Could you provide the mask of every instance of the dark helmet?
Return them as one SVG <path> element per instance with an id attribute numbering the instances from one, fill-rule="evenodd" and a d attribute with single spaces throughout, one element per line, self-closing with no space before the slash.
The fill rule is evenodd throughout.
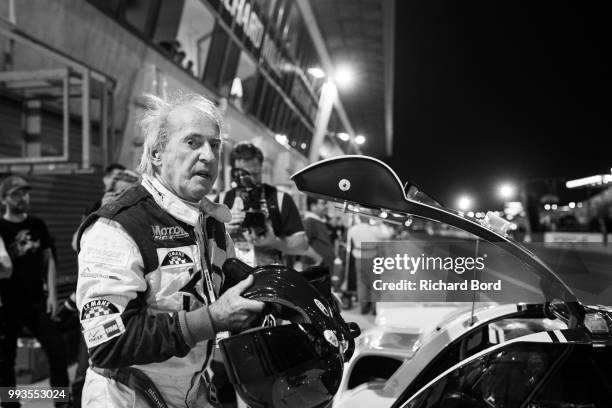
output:
<path id="1" fill-rule="evenodd" d="M 219 342 L 228 376 L 242 399 L 251 407 L 315 407 L 327 405 L 337 391 L 340 384 L 344 364 L 350 357 L 354 349 L 354 339 L 359 333 L 358 327 L 348 325 L 339 314 L 338 308 L 333 306 L 299 273 L 283 265 L 268 265 L 252 269 L 254 284 L 241 295 L 246 298 L 266 302 L 263 326 L 247 330 L 224 339 Z M 282 325 L 271 325 L 281 320 L 290 323 Z"/>

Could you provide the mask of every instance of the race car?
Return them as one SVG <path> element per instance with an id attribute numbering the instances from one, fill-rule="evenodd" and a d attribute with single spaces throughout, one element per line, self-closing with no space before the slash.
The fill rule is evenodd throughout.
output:
<path id="1" fill-rule="evenodd" d="M 395 172 L 379 160 L 364 156 L 342 156 L 315 163 L 292 176 L 298 188 L 306 194 L 336 202 L 345 210 L 403 225 L 410 225 L 413 216 L 434 221 L 465 232 L 474 239 L 466 244 L 478 248 L 479 243 L 486 243 L 498 249 L 504 255 L 492 271 L 524 291 L 526 302 L 499 301 L 474 294 L 473 302 L 439 304 L 433 307 L 421 304 L 380 303 L 376 327 L 364 333 L 357 341 L 355 352 L 344 373 L 334 404 L 335 408 L 377 407 L 444 408 L 483 407 L 576 408 L 581 407 L 612 407 L 612 309 L 607 306 L 584 306 L 565 283 L 533 253 L 508 237 L 508 224 L 491 213 L 482 221 L 442 207 L 412 184 L 403 184 Z M 429 323 L 425 326 L 408 324 L 410 315 L 418 315 Z"/>

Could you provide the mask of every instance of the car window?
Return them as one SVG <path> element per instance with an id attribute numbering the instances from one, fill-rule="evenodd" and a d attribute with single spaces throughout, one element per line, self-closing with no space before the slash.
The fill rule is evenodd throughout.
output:
<path id="1" fill-rule="evenodd" d="M 531 334 L 545 331 L 562 330 L 568 329 L 567 324 L 559 319 L 552 320 L 547 318 L 507 318 L 489 324 L 489 339 L 490 343 L 495 344 L 506 342 L 515 338 Z"/>
<path id="2" fill-rule="evenodd" d="M 495 321 L 465 335 L 452 343 L 440 352 L 405 389 L 402 395 L 411 395 L 415 393 L 439 375 L 459 362 L 472 356 L 491 346 L 509 341 L 515 338 L 538 332 L 567 329 L 567 325 L 558 319 L 554 320 L 536 317 L 526 318 L 520 317 L 518 318 L 507 318 Z"/>
<path id="3" fill-rule="evenodd" d="M 357 386 L 366 382 L 371 382 L 389 379 L 393 374 L 402 364 L 403 360 L 391 357 L 381 356 L 366 356 L 361 358 L 355 363 L 350 375 L 348 385 L 349 390 L 354 388 Z"/>
<path id="4" fill-rule="evenodd" d="M 571 353 L 560 366 L 527 406 L 531 408 L 600 408 L 609 407 L 612 402 L 612 347 L 606 347 L 598 348 L 591 345 L 580 345 L 573 348 Z"/>
<path id="5" fill-rule="evenodd" d="M 459 362 L 476 354 L 489 347 L 523 335 L 550 330 L 566 329 L 567 327 L 560 322 L 556 323 L 548 319 L 536 318 L 507 318 L 489 324 L 466 335 L 441 351 L 415 379 L 408 387 L 407 392 L 413 394 L 446 370 Z"/>
<path id="6" fill-rule="evenodd" d="M 492 408 L 507 408 L 520 406 L 567 347 L 568 345 L 544 343 L 514 343 L 478 358 L 454 370 L 436 381 L 405 406 L 411 408 Z"/>

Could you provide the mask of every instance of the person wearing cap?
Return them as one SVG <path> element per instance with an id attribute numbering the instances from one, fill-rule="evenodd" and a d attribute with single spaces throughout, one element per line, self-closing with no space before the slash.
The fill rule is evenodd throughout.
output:
<path id="1" fill-rule="evenodd" d="M 214 103 L 200 95 L 188 94 L 166 99 L 150 95 L 145 96 L 146 109 L 141 122 L 144 142 L 140 166 L 142 182 L 132 187 L 88 217 L 81 226 L 77 242 L 79 272 L 76 303 L 92 366 L 87 371 L 82 400 L 84 407 L 142 407 L 159 406 L 162 400 L 170 407 L 206 407 L 216 403 L 216 393 L 209 366 L 216 336 L 219 332 L 240 330 L 247 327 L 261 314 L 263 303 L 241 297 L 241 293 L 253 283 L 252 276 L 221 292 L 224 277 L 222 267 L 226 259 L 234 256 L 233 243 L 223 224 L 231 219 L 230 209 L 207 200 L 217 176 L 221 146 L 221 115 Z"/>
<path id="2" fill-rule="evenodd" d="M 50 371 L 50 385 L 54 387 L 67 387 L 69 383 L 67 371 L 67 361 L 63 337 L 51 319 L 57 308 L 56 273 L 55 264 L 51 249 L 50 237 L 46 224 L 41 219 L 29 215 L 30 193 L 31 187 L 24 178 L 11 176 L 4 179 L 0 184 L 0 199 L 6 209 L 0 222 L 0 235 L 4 243 L 12 264 L 12 273 L 9 279 L 0 279 L 0 294 L 3 304 L 4 326 L 4 335 L 0 341 L 0 387 L 14 387 L 16 379 L 14 370 L 16 354 L 16 344 L 22 326 L 26 326 L 39 341 L 48 358 Z M 2 402 L 3 406 L 20 406 L 14 404 Z M 45 280 L 48 291 L 45 295 Z"/>

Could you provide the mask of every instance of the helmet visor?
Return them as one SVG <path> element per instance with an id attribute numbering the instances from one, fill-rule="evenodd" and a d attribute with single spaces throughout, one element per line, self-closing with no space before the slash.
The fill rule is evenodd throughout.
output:
<path id="1" fill-rule="evenodd" d="M 315 407 L 327 404 L 338 390 L 343 370 L 343 362 L 337 343 L 323 336 L 309 324 L 288 324 L 290 325 L 255 329 L 221 340 L 220 347 L 230 380 L 243 400 L 251 407 Z"/>

